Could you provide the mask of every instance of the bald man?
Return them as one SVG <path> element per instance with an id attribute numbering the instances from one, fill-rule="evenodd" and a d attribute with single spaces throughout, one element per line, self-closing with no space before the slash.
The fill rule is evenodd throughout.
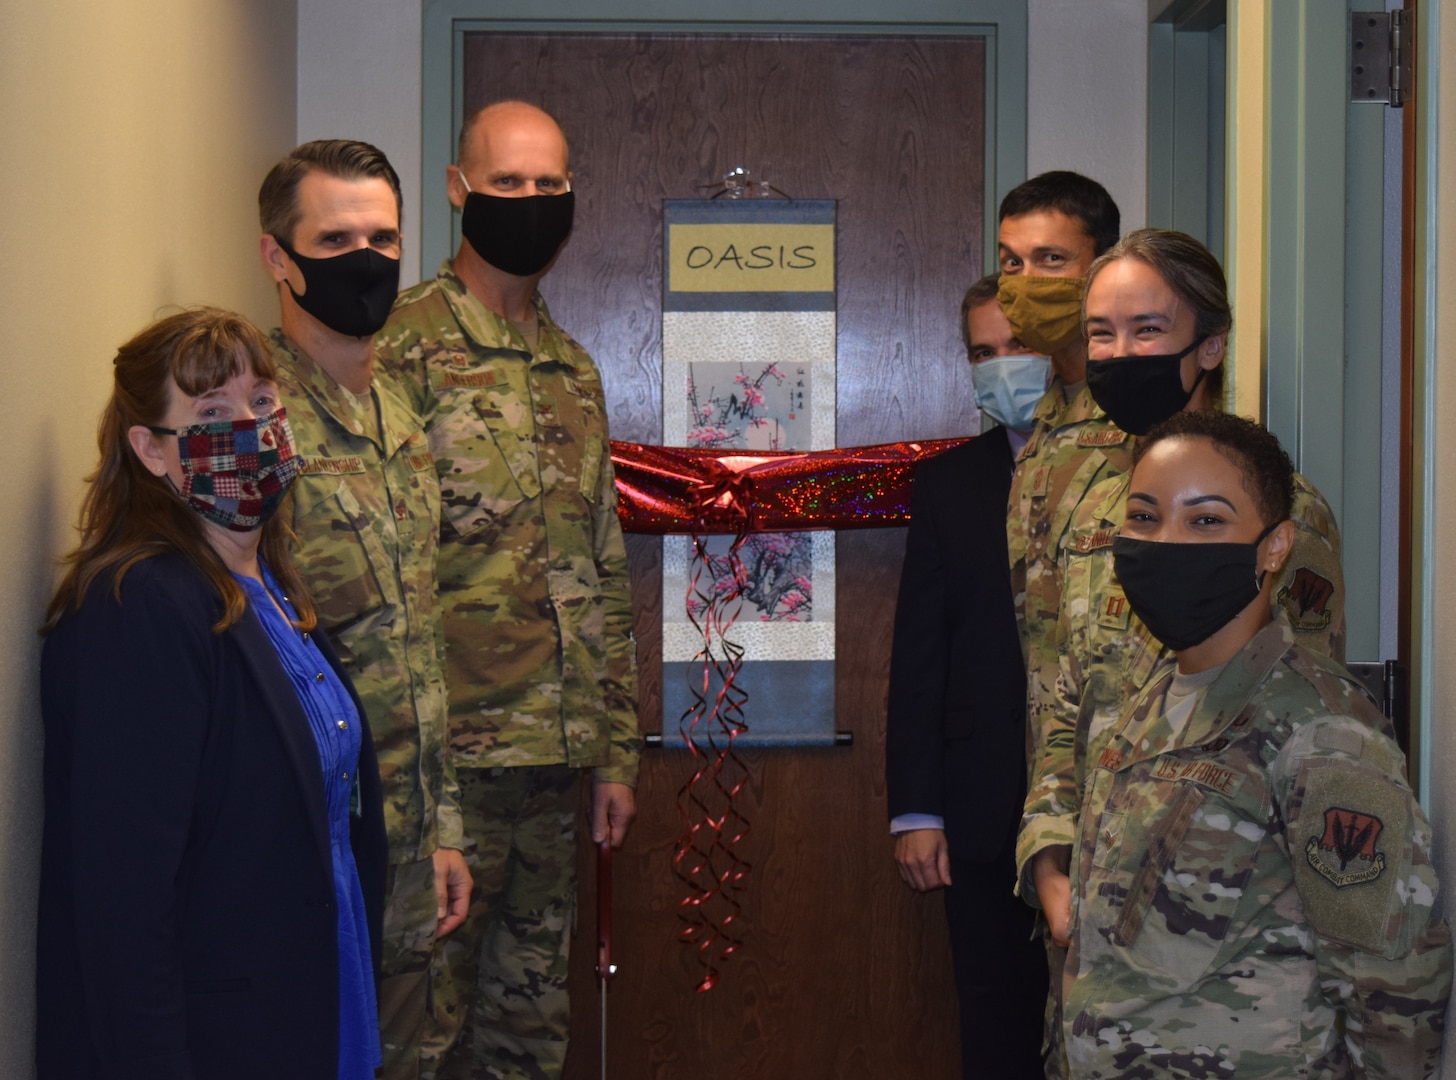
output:
<path id="1" fill-rule="evenodd" d="M 590 769 L 592 839 L 620 845 L 635 811 L 633 790 L 640 746 L 635 709 L 635 663 L 625 550 L 619 525 L 601 378 L 589 355 L 553 321 L 537 287 L 571 232 L 574 200 L 566 139 L 552 116 L 522 101 L 487 105 L 468 118 L 460 134 L 458 163 L 447 168 L 448 199 L 462 212 L 463 243 L 433 279 L 403 293 L 376 341 L 378 363 L 398 376 L 423 419 L 443 493 L 438 575 L 446 653 L 451 749 L 459 777 L 467 862 L 476 883 L 466 924 L 444 944 L 456 987 L 470 997 L 455 1004 L 465 1027 L 440 1077 L 558 1078 L 568 1038 L 568 945 L 575 901 L 576 827 L 582 772 Z"/>

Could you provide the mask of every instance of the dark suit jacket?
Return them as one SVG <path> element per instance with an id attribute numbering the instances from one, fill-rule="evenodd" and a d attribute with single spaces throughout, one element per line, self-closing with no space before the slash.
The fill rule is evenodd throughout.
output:
<path id="1" fill-rule="evenodd" d="M 1006 536 L 1006 517 L 1013 456 L 1004 429 L 998 428 L 919 465 L 914 479 L 911 518 L 894 628 L 887 738 L 887 785 L 890 816 L 919 812 L 943 816 L 951 857 L 979 862 L 994 859 L 1019 821 L 1025 792 L 1025 672 L 1012 604 Z"/>
<path id="2" fill-rule="evenodd" d="M 45 728 L 45 807 L 37 967 L 39 1080 L 90 1078 L 327 1080 L 337 1074 L 338 998 L 336 911 L 320 759 L 301 703 L 253 610 L 220 635 L 211 631 L 222 604 L 203 574 L 179 555 L 144 559 L 125 574 L 118 604 L 109 575 L 92 585 L 79 611 L 67 615 L 45 641 L 42 663 L 42 705 Z M 352 837 L 377 958 L 386 854 L 377 766 L 366 725 L 359 763 L 361 806 Z M 317 640 L 333 668 L 344 676 L 328 643 Z"/>

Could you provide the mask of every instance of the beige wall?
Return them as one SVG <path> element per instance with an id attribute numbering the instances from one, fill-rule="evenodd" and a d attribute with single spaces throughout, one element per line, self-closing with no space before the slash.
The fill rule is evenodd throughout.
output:
<path id="1" fill-rule="evenodd" d="M 65 3 L 0 4 L 0 209 L 0 246 L 10 267 L 0 298 L 0 401 L 4 401 L 6 458 L 0 476 L 7 540 L 0 554 L 0 927 L 0 1077 L 30 1076 L 34 914 L 40 820 L 40 743 L 36 677 L 41 642 L 36 634 L 54 579 L 54 557 L 69 546 L 83 475 L 95 464 L 95 424 L 108 387 L 113 349 L 165 305 L 205 302 L 228 306 L 270 323 L 276 303 L 256 263 L 256 189 L 267 166 L 293 146 L 296 114 L 295 69 L 296 0 L 150 0 L 145 4 L 77 0 Z"/>
<path id="2" fill-rule="evenodd" d="M 421 46 L 422 24 L 419 5 L 393 0 L 298 0 L 297 130 L 299 142 L 320 138 L 353 138 L 373 143 L 384 152 L 400 176 L 403 198 L 404 254 L 400 287 L 409 287 L 420 279 L 418 234 L 421 191 Z M 426 185 L 431 197 L 444 198 L 443 173 Z"/>

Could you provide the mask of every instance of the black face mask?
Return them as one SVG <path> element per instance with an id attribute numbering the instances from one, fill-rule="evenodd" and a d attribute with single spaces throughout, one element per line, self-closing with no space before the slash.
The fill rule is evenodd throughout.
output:
<path id="1" fill-rule="evenodd" d="M 1269 525 L 1253 543 L 1195 543 L 1157 542 L 1119 536 L 1113 542 L 1115 572 L 1132 609 L 1155 638 L 1176 652 L 1197 645 L 1224 627 L 1259 595 L 1264 577 L 1258 570 L 1258 547 L 1280 522 Z"/>
<path id="2" fill-rule="evenodd" d="M 574 192 L 568 191 L 563 194 L 505 197 L 472 192 L 467 194 L 462 215 L 462 233 L 480 257 L 499 270 L 521 277 L 530 277 L 544 270 L 564 244 L 572 228 L 574 217 Z"/>
<path id="3" fill-rule="evenodd" d="M 289 287 L 294 299 L 302 309 L 336 332 L 353 337 L 371 336 L 384 326 L 399 290 L 400 260 L 391 258 L 371 248 L 363 248 L 328 258 L 310 258 L 299 255 L 287 244 L 275 237 L 280 247 L 299 266 L 307 290 L 301 295 Z"/>
<path id="4" fill-rule="evenodd" d="M 1199 367 L 1192 388 L 1184 391 L 1181 378 L 1181 362 L 1207 339 L 1201 338 L 1177 354 L 1138 355 L 1087 361 L 1086 368 L 1088 389 L 1095 402 L 1122 431 L 1139 436 L 1186 407 L 1207 369 Z"/>

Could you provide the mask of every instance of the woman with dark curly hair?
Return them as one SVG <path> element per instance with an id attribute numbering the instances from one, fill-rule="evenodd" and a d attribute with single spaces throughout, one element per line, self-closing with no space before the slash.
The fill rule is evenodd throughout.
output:
<path id="1" fill-rule="evenodd" d="M 1343 666 L 1300 643 L 1287 612 L 1274 602 L 1277 576 L 1296 545 L 1293 467 L 1276 439 L 1255 422 L 1193 410 L 1153 428 L 1137 451 L 1122 527 L 1112 546 L 1119 580 L 1134 613 L 1175 656 L 1134 699 L 1089 766 L 1074 856 L 1073 928 L 1064 981 L 1064 1037 L 1071 1076 L 1421 1078 L 1437 1070 L 1451 977 L 1451 938 L 1443 919 L 1429 822 L 1404 780 L 1406 764 L 1385 718 Z"/>

